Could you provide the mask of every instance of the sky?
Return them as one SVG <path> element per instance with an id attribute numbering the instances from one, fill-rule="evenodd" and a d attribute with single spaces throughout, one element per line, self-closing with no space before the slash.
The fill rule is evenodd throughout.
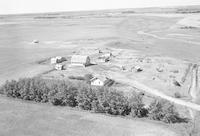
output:
<path id="1" fill-rule="evenodd" d="M 124 8 L 128 8 L 149 7 L 158 7 L 169 6 L 190 5 L 200 5 L 200 0 L 0 0 L 0 14 L 7 14 L 28 13 L 48 12 L 65 11 L 70 11 L 91 10 L 112 9 Z"/>

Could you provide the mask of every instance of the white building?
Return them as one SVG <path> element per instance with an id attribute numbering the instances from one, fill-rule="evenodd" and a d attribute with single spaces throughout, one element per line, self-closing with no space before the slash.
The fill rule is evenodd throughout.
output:
<path id="1" fill-rule="evenodd" d="M 137 65 L 131 68 L 132 73 L 133 72 L 140 72 L 144 70 L 139 66 Z"/>
<path id="2" fill-rule="evenodd" d="M 97 61 L 100 62 L 107 62 L 111 59 L 108 57 L 99 57 Z"/>
<path id="3" fill-rule="evenodd" d="M 57 57 L 51 58 L 51 64 L 61 63 L 62 62 L 66 60 L 66 58 L 59 56 L 55 56 Z"/>
<path id="4" fill-rule="evenodd" d="M 106 58 L 110 58 L 112 55 L 112 53 L 105 53 L 99 57 Z"/>
<path id="5" fill-rule="evenodd" d="M 74 66 L 84 66 L 85 67 L 91 64 L 90 61 L 90 60 L 89 56 L 77 55 L 73 55 L 71 58 L 71 65 Z"/>
<path id="6" fill-rule="evenodd" d="M 64 70 L 64 65 L 60 64 L 56 64 L 55 67 L 56 70 Z"/>
<path id="7" fill-rule="evenodd" d="M 51 58 L 51 64 L 56 64 L 57 63 L 57 59 L 55 58 Z"/>
<path id="8" fill-rule="evenodd" d="M 99 77 L 95 77 L 90 80 L 91 84 L 91 85 L 96 86 L 105 86 L 111 83 L 112 82 L 114 82 L 112 80 L 106 77 L 98 76 Z"/>

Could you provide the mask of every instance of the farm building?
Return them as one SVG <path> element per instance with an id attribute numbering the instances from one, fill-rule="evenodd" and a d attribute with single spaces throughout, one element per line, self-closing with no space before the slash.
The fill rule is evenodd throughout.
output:
<path id="1" fill-rule="evenodd" d="M 51 58 L 51 64 L 61 63 L 67 59 L 65 58 L 60 56 L 56 56 L 58 57 Z"/>
<path id="2" fill-rule="evenodd" d="M 57 63 L 57 59 L 55 58 L 51 58 L 51 64 L 56 64 Z"/>
<path id="3" fill-rule="evenodd" d="M 114 81 L 106 77 L 100 76 L 97 77 L 95 77 L 90 80 L 91 84 L 91 85 L 96 86 L 108 86 L 112 84 L 113 82 Z"/>
<path id="4" fill-rule="evenodd" d="M 89 56 L 75 55 L 74 54 L 71 58 L 71 65 L 74 66 L 85 66 L 83 67 L 90 65 L 90 60 Z"/>
<path id="5" fill-rule="evenodd" d="M 107 62 L 111 59 L 108 57 L 99 57 L 98 60 L 98 62 Z"/>
<path id="6" fill-rule="evenodd" d="M 34 44 L 38 44 L 39 42 L 39 40 L 33 40 L 32 43 Z"/>
<path id="7" fill-rule="evenodd" d="M 55 67 L 56 70 L 64 70 L 64 65 L 60 64 L 56 64 Z"/>
<path id="8" fill-rule="evenodd" d="M 140 72 L 144 70 L 139 66 L 137 65 L 131 68 L 132 73 L 133 72 Z"/>
<path id="9" fill-rule="evenodd" d="M 112 56 L 112 53 L 104 53 L 104 54 L 99 57 L 105 58 L 108 58 Z"/>

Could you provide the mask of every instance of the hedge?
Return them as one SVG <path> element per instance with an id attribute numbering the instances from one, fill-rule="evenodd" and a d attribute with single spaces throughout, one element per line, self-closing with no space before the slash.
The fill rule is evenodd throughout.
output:
<path id="1" fill-rule="evenodd" d="M 156 120 L 163 121 L 167 123 L 172 123 L 181 122 L 182 117 L 181 119 L 178 113 L 172 104 L 166 101 L 161 100 L 157 100 L 152 103 L 149 108 L 145 108 L 143 101 L 143 95 L 137 93 L 133 93 L 131 97 L 126 97 L 123 93 L 111 88 L 105 87 L 95 87 L 97 88 L 91 86 L 85 82 L 73 82 L 67 81 L 53 80 L 38 78 L 23 78 L 23 79 L 8 81 L 0 88 L 0 93 L 7 96 L 31 101 L 47 103 L 48 102 L 54 105 L 66 106 L 73 107 L 78 107 L 84 110 L 90 110 L 95 112 L 111 114 L 112 115 L 119 115 L 123 116 L 130 115 L 133 117 L 138 117 L 140 118 L 148 116 L 151 119 Z"/>

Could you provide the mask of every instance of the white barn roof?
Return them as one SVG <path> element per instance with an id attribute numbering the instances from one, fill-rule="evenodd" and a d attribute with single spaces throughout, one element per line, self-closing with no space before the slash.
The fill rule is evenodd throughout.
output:
<path id="1" fill-rule="evenodd" d="M 86 64 L 90 63 L 90 59 L 89 56 L 84 56 L 86 55 L 82 56 L 84 55 L 73 55 L 71 58 L 71 63 L 75 63 Z"/>

